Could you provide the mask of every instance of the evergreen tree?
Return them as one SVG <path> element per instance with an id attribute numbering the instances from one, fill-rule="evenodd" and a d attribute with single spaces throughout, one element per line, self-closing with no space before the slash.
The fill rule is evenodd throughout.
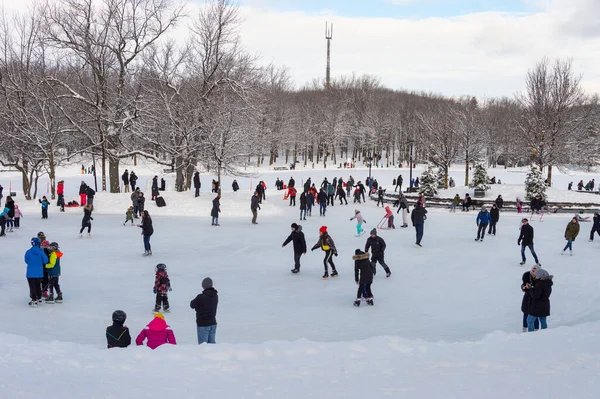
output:
<path id="1" fill-rule="evenodd" d="M 446 188 L 445 185 L 445 173 L 443 168 L 439 167 L 437 171 L 437 187 L 442 188 Z"/>
<path id="2" fill-rule="evenodd" d="M 419 189 L 419 193 L 428 196 L 432 196 L 437 194 L 437 177 L 436 173 L 432 164 L 428 164 L 427 168 L 424 171 L 421 177 Z"/>
<path id="3" fill-rule="evenodd" d="M 486 169 L 482 163 L 477 163 L 474 167 L 473 176 L 469 187 L 482 190 L 486 190 L 490 189 L 489 178 L 488 174 Z"/>
<path id="4" fill-rule="evenodd" d="M 532 165 L 527 175 L 525 182 L 526 197 L 525 198 L 529 201 L 534 199 L 538 194 L 542 200 L 546 201 L 547 199 L 546 191 L 547 187 L 542 173 L 540 169 L 537 165 Z"/>

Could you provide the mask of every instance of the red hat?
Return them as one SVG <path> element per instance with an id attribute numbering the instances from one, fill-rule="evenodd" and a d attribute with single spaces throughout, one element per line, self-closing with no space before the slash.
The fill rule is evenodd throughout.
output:
<path id="1" fill-rule="evenodd" d="M 327 226 L 321 226 L 319 230 L 320 233 L 326 233 L 327 231 Z"/>

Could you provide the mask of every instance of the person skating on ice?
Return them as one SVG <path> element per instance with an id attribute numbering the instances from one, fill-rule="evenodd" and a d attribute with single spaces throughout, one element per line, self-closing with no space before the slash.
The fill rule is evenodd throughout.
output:
<path id="1" fill-rule="evenodd" d="M 385 190 L 381 187 L 379 187 L 377 193 L 378 196 L 377 205 L 378 208 L 381 203 L 382 208 L 383 206 L 384 208 L 384 196 Z"/>
<path id="2" fill-rule="evenodd" d="M 79 238 L 82 238 L 82 234 L 85 228 L 87 227 L 87 237 L 91 239 L 91 220 L 93 220 L 93 217 L 91 215 L 92 211 L 92 207 L 93 206 L 88 203 L 83 207 L 84 215 L 82 219 L 82 226 L 79 233 Z"/>
<path id="3" fill-rule="evenodd" d="M 49 243 L 48 249 L 50 252 L 48 263 L 44 265 L 48 275 L 48 288 L 49 294 L 46 298 L 46 303 L 51 304 L 58 303 L 62 303 L 63 301 L 62 291 L 59 284 L 59 280 L 61 273 L 61 260 L 63 253 L 59 251 L 59 245 L 55 242 Z M 54 291 L 57 295 L 55 300 L 54 296 Z"/>
<path id="4" fill-rule="evenodd" d="M 476 223 L 478 227 L 477 233 L 477 237 L 474 241 L 483 241 L 485 234 L 487 228 L 491 221 L 491 217 L 485 206 L 481 208 L 481 209 L 476 218 Z"/>
<path id="5" fill-rule="evenodd" d="M 595 211 L 593 218 L 593 224 L 590 233 L 589 241 L 593 243 L 594 237 L 594 233 L 598 233 L 599 236 L 600 234 L 600 213 L 596 212 Z"/>
<path id="6" fill-rule="evenodd" d="M 415 228 L 416 236 L 416 244 L 418 247 L 422 247 L 421 242 L 424 232 L 424 221 L 426 220 L 426 216 L 427 210 L 423 207 L 422 207 L 420 203 L 417 203 L 411 214 L 411 219 L 412 223 Z"/>
<path id="7" fill-rule="evenodd" d="M 126 219 L 124 223 L 123 224 L 124 227 L 128 221 L 132 221 L 131 222 L 132 227 L 134 224 L 134 208 L 133 206 L 129 206 L 129 207 L 126 211 Z"/>
<path id="8" fill-rule="evenodd" d="M 213 199 L 212 203 L 211 216 L 212 219 L 211 226 L 220 226 L 219 223 L 219 213 L 221 212 L 220 207 L 220 196 L 218 195 Z"/>
<path id="9" fill-rule="evenodd" d="M 344 201 L 347 206 L 348 204 L 346 197 L 346 193 L 343 187 L 343 182 L 340 178 L 340 183 L 338 184 L 337 191 L 337 195 L 340 201 L 340 205 L 342 205 Z"/>
<path id="10" fill-rule="evenodd" d="M 322 226 L 319 230 L 320 235 L 319 239 L 316 244 L 312 247 L 311 252 L 318 248 L 325 252 L 323 262 L 325 271 L 322 278 L 326 280 L 329 276 L 328 269 L 328 265 L 330 265 L 332 270 L 331 277 L 339 276 L 332 258 L 333 255 L 338 256 L 338 253 L 333 240 L 330 236 L 327 231 L 327 226 Z"/>
<path id="11" fill-rule="evenodd" d="M 565 231 L 565 238 L 567 242 L 560 255 L 564 254 L 567 249 L 569 249 L 569 254 L 572 255 L 572 244 L 575 240 L 578 235 L 580 230 L 580 225 L 576 216 L 571 219 L 571 220 L 567 225 Z"/>
<path id="12" fill-rule="evenodd" d="M 362 228 L 362 224 L 367 222 L 366 221 L 358 209 L 355 209 L 355 215 L 349 220 L 351 221 L 356 219 L 357 223 L 356 226 L 357 236 L 363 235 L 364 231 Z"/>
<path id="13" fill-rule="evenodd" d="M 113 312 L 112 317 L 113 324 L 107 327 L 106 330 L 107 348 L 117 348 L 115 347 L 123 348 L 128 347 L 131 343 L 131 338 L 129 329 L 124 324 L 126 320 L 127 316 L 125 312 L 121 310 L 117 310 Z"/>
<path id="14" fill-rule="evenodd" d="M 307 248 L 305 237 L 302 231 L 302 226 L 292 222 L 291 227 L 292 231 L 291 233 L 282 245 L 282 248 L 286 246 L 288 243 L 293 242 L 294 254 L 294 268 L 290 271 L 295 274 L 299 273 L 300 269 L 300 259 L 303 254 L 306 254 Z"/>
<path id="15" fill-rule="evenodd" d="M 300 196 L 300 220 L 306 220 L 307 208 L 307 192 L 305 191 L 304 190 Z"/>
<path id="16" fill-rule="evenodd" d="M 520 262 L 520 265 L 525 265 L 526 261 L 525 253 L 525 249 L 529 248 L 532 255 L 537 265 L 540 265 L 537 255 L 535 252 L 534 247 L 533 241 L 534 235 L 534 229 L 529 223 L 527 218 L 523 218 L 519 236 L 518 241 L 518 245 L 521 246 L 521 250 L 522 262 Z"/>
<path id="17" fill-rule="evenodd" d="M 377 235 L 377 229 L 373 228 L 370 233 L 370 236 L 367 240 L 365 246 L 365 252 L 369 252 L 369 248 L 372 254 L 371 263 L 373 275 L 376 275 L 376 267 L 378 261 L 384 269 L 386 273 L 386 278 L 390 277 L 391 272 L 384 259 L 384 252 L 386 248 L 386 244 L 384 240 Z"/>
<path id="18" fill-rule="evenodd" d="M 257 224 L 257 211 L 261 209 L 260 204 L 260 193 L 257 191 L 255 191 L 251 199 L 251 211 L 253 216 L 252 219 L 252 224 Z"/>
<path id="19" fill-rule="evenodd" d="M 319 204 L 320 216 L 325 216 L 327 206 L 327 202 L 328 198 L 326 192 L 324 188 L 321 188 L 318 194 L 318 200 Z"/>
<path id="20" fill-rule="evenodd" d="M 138 213 L 140 217 L 142 216 L 144 211 L 145 205 L 145 197 L 143 192 L 135 190 L 138 192 L 137 205 Z"/>
<path id="21" fill-rule="evenodd" d="M 24 259 L 27 266 L 26 273 L 26 277 L 28 282 L 31 301 L 29 302 L 29 306 L 34 307 L 42 303 L 42 288 L 41 283 L 44 273 L 44 265 L 48 262 L 48 258 L 45 252 L 41 248 L 41 241 L 38 237 L 31 238 L 31 248 L 26 251 Z"/>
<path id="22" fill-rule="evenodd" d="M 403 228 L 407 228 L 408 226 L 407 221 L 408 223 L 408 216 L 410 211 L 409 206 L 407 199 L 401 191 L 399 194 L 399 206 L 397 212 L 398 213 L 402 212 L 402 217 L 403 223 L 401 227 Z"/>
<path id="23" fill-rule="evenodd" d="M 491 209 L 490 212 L 490 218 L 491 216 L 490 223 L 488 233 L 489 234 L 496 235 L 496 226 L 499 220 L 500 211 L 497 205 L 493 204 Z"/>
<path id="24" fill-rule="evenodd" d="M 373 270 L 369 258 L 369 252 L 363 252 L 359 249 L 355 249 L 355 254 L 352 258 L 354 261 L 354 270 L 355 280 L 358 286 L 357 298 L 354 302 L 354 306 L 360 306 L 361 300 L 364 299 L 369 305 L 373 305 L 373 296 L 371 291 L 371 287 L 373 280 Z"/>
<path id="25" fill-rule="evenodd" d="M 522 276 L 522 280 L 521 289 L 524 294 L 523 296 L 521 308 L 523 314 L 522 325 L 522 332 L 528 332 L 528 323 L 527 323 L 529 308 L 531 300 L 531 296 L 529 292 L 531 288 L 535 282 L 535 278 L 534 274 L 537 269 L 539 269 L 539 265 L 534 265 L 530 271 L 525 272 Z M 539 321 L 540 320 L 536 319 L 534 325 L 534 329 L 537 330 L 539 329 Z"/>
<path id="26" fill-rule="evenodd" d="M 142 229 L 141 234 L 143 237 L 145 252 L 143 255 L 146 256 L 152 255 L 152 252 L 150 243 L 150 239 L 154 232 L 152 220 L 147 210 L 144 210 L 143 213 L 141 223 L 136 226 Z"/>
<path id="27" fill-rule="evenodd" d="M 539 268 L 534 273 L 535 283 L 532 285 L 526 285 L 530 299 L 527 322 L 529 332 L 535 331 L 535 323 L 539 318 L 539 323 L 542 330 L 547 328 L 547 323 L 546 319 L 550 314 L 550 303 L 549 299 L 552 292 L 553 280 L 553 276 L 548 273 L 545 269 Z"/>
<path id="28" fill-rule="evenodd" d="M 159 312 L 161 309 L 161 305 L 164 312 L 168 312 L 170 308 L 168 297 L 168 292 L 172 290 L 169 277 L 167 272 L 167 268 L 165 264 L 161 263 L 156 266 L 155 271 L 155 280 L 153 289 L 153 293 L 156 295 L 156 299 L 155 303 L 154 312 Z"/>

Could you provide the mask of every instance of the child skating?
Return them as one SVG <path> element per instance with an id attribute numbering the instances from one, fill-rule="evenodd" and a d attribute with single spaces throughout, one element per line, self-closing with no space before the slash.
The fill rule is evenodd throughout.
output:
<path id="1" fill-rule="evenodd" d="M 132 227 L 134 224 L 134 207 L 130 205 L 126 212 L 126 219 L 124 223 L 123 224 L 124 227 L 128 221 L 132 221 L 131 222 Z"/>
<path id="2" fill-rule="evenodd" d="M 91 216 L 92 211 L 92 207 L 93 206 L 88 203 L 83 207 L 84 215 L 82 219 L 82 226 L 79 233 L 79 238 L 82 238 L 82 234 L 85 228 L 87 227 L 88 231 L 87 232 L 87 237 L 91 239 L 91 220 L 94 220 Z"/>
<path id="3" fill-rule="evenodd" d="M 167 269 L 165 264 L 161 263 L 156 266 L 155 282 L 153 291 L 156 296 L 156 304 L 155 302 L 154 312 L 159 312 L 162 304 L 163 312 L 169 312 L 168 292 L 172 290 L 170 284 L 170 280 L 167 273 Z"/>
<path id="4" fill-rule="evenodd" d="M 47 199 L 46 196 L 42 196 L 44 197 L 38 201 L 41 205 L 42 219 L 48 219 L 48 207 L 50 204 Z"/>
<path id="5" fill-rule="evenodd" d="M 45 267 L 48 274 L 48 286 L 49 294 L 45 300 L 47 304 L 61 303 L 63 302 L 62 291 L 59 284 L 59 278 L 61 274 L 61 267 L 60 260 L 64 254 L 59 251 L 59 246 L 57 242 L 51 242 L 48 247 L 50 254 L 48 257 L 49 260 Z M 57 295 L 54 299 L 54 294 L 55 290 Z"/>
<path id="6" fill-rule="evenodd" d="M 361 300 L 365 300 L 369 305 L 373 305 L 373 296 L 371 290 L 371 285 L 373 281 L 373 270 L 369 258 L 370 254 L 363 252 L 359 249 L 355 249 L 355 254 L 352 258 L 355 263 L 354 270 L 355 276 L 355 280 L 358 286 L 357 298 L 354 302 L 354 306 L 360 306 Z"/>
<path id="7" fill-rule="evenodd" d="M 15 210 L 14 223 L 14 227 L 16 228 L 20 228 L 20 221 L 23 216 L 23 215 L 21 211 L 18 206 L 18 205 L 15 204 Z"/>
<path id="8" fill-rule="evenodd" d="M 333 255 L 337 256 L 338 254 L 334 243 L 332 239 L 329 235 L 327 231 L 327 226 L 323 226 L 319 229 L 320 235 L 318 242 L 312 247 L 311 252 L 320 247 L 325 253 L 323 262 L 325 271 L 322 278 L 326 280 L 329 276 L 328 269 L 328 264 L 331 265 L 332 272 L 331 276 L 333 277 L 338 276 L 338 273 L 332 259 Z"/>
<path id="9" fill-rule="evenodd" d="M 362 224 L 367 222 L 366 221 L 362 216 L 359 210 L 355 208 L 355 213 L 354 217 L 350 218 L 351 221 L 355 219 L 357 220 L 356 228 L 357 232 L 357 237 L 362 235 L 366 232 L 362 229 Z"/>

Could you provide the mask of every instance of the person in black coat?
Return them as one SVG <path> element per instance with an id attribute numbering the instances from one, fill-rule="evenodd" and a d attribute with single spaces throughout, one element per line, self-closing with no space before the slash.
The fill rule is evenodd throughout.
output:
<path id="1" fill-rule="evenodd" d="M 238 191 L 239 189 L 239 185 L 237 181 L 237 180 L 234 179 L 233 183 L 232 184 L 232 188 L 234 192 Z"/>
<path id="2" fill-rule="evenodd" d="M 307 252 L 307 247 L 304 234 L 303 234 L 301 226 L 293 222 L 291 225 L 292 232 L 284 242 L 282 245 L 282 248 L 291 242 L 293 242 L 294 254 L 294 268 L 290 271 L 295 274 L 299 273 L 300 269 L 300 260 L 301 256 Z"/>
<path id="3" fill-rule="evenodd" d="M 320 208 L 320 214 L 321 216 L 325 216 L 327 205 L 327 195 L 324 189 L 322 188 L 321 188 L 318 194 L 317 198 Z"/>
<path id="4" fill-rule="evenodd" d="M 95 190 L 88 186 L 87 185 L 86 190 L 87 204 L 93 207 L 93 203 L 95 194 L 96 194 Z"/>
<path id="5" fill-rule="evenodd" d="M 261 209 L 260 206 L 260 194 L 256 191 L 255 190 L 254 194 L 251 199 L 251 209 L 253 216 L 252 220 L 252 224 L 257 224 L 256 220 L 257 218 L 257 210 Z"/>
<path id="6" fill-rule="evenodd" d="M 499 215 L 500 211 L 497 205 L 493 203 L 491 210 L 490 209 L 491 222 L 489 226 L 489 229 L 488 234 L 491 234 L 496 235 L 496 225 L 499 220 Z"/>
<path id="7" fill-rule="evenodd" d="M 309 191 L 311 187 L 312 183 L 311 180 L 310 176 L 304 184 L 304 191 Z"/>
<path id="8" fill-rule="evenodd" d="M 357 298 L 354 303 L 355 306 L 360 306 L 361 299 L 365 299 L 369 305 L 373 305 L 373 296 L 371 290 L 371 285 L 373 281 L 373 270 L 369 261 L 369 253 L 362 252 L 360 249 L 355 249 L 355 255 L 351 258 L 354 260 L 355 264 L 354 268 L 355 280 L 358 285 Z"/>
<path id="9" fill-rule="evenodd" d="M 145 198 L 143 192 L 136 190 L 137 194 L 138 192 L 137 205 L 137 210 L 139 214 L 140 218 L 142 216 L 144 211 L 145 205 Z"/>
<path id="10" fill-rule="evenodd" d="M 290 176 L 289 182 L 288 180 L 288 185 L 286 186 L 290 187 L 294 187 L 295 185 L 295 181 L 292 176 L 291 178 Z"/>
<path id="11" fill-rule="evenodd" d="M 600 236 L 600 214 L 597 212 L 595 212 L 593 218 L 593 224 L 590 233 L 589 241 L 593 243 L 594 237 L 594 233 L 598 233 Z"/>
<path id="12" fill-rule="evenodd" d="M 462 209 L 464 211 L 469 211 L 469 209 L 472 205 L 472 200 L 469 194 L 468 193 L 465 195 L 465 199 L 463 200 Z"/>
<path id="13" fill-rule="evenodd" d="M 264 188 L 261 180 L 261 182 L 258 183 L 255 189 L 255 192 L 258 193 L 258 201 L 261 205 L 264 198 Z"/>
<path id="14" fill-rule="evenodd" d="M 391 273 L 390 269 L 386 264 L 384 260 L 384 252 L 386 248 L 386 244 L 382 237 L 377 236 L 377 232 L 376 228 L 373 228 L 370 233 L 370 236 L 367 240 L 365 246 L 365 252 L 368 252 L 371 248 L 372 255 L 371 262 L 373 273 L 373 275 L 376 275 L 376 267 L 378 261 L 384 269 L 386 273 L 386 278 L 390 277 Z"/>
<path id="15" fill-rule="evenodd" d="M 534 235 L 534 229 L 529 223 L 527 217 L 522 220 L 522 225 L 520 230 L 520 234 L 518 239 L 518 243 L 521 247 L 522 262 L 519 263 L 522 265 L 526 264 L 525 249 L 529 248 L 534 259 L 537 265 L 539 265 L 539 261 L 534 249 L 533 241 Z"/>
<path id="16" fill-rule="evenodd" d="M 495 203 L 500 211 L 502 210 L 504 201 L 502 197 L 502 195 L 498 195 L 498 196 L 495 201 Z"/>
<path id="17" fill-rule="evenodd" d="M 535 280 L 535 284 L 531 285 L 531 284 L 526 285 L 531 299 L 529 305 L 527 323 L 529 332 L 535 331 L 535 320 L 539 319 L 541 329 L 547 329 L 547 324 L 546 319 L 550 314 L 550 303 L 549 299 L 552 292 L 553 281 L 553 276 L 548 273 L 545 269 L 538 268 L 534 273 Z"/>
<path id="18" fill-rule="evenodd" d="M 130 183 L 129 180 L 129 173 L 127 169 L 126 169 L 122 175 L 121 177 L 124 185 L 124 192 L 129 192 Z"/>
<path id="19" fill-rule="evenodd" d="M 307 208 L 307 193 L 305 190 L 300 196 L 300 220 L 306 220 Z"/>
<path id="20" fill-rule="evenodd" d="M 199 173 L 197 170 L 194 174 L 193 180 L 195 191 L 195 197 L 199 197 L 200 193 L 201 183 Z"/>
<path id="21" fill-rule="evenodd" d="M 362 201 L 365 202 L 365 194 L 366 190 L 364 185 L 363 183 L 359 181 L 357 184 L 357 185 L 359 188 L 360 195 L 362 196 Z"/>
<path id="22" fill-rule="evenodd" d="M 131 343 L 131 338 L 130 333 L 128 327 L 124 325 L 126 318 L 126 313 L 120 310 L 116 310 L 112 316 L 113 324 L 106 328 L 107 349 L 118 347 L 123 348 L 128 347 Z"/>
<path id="23" fill-rule="evenodd" d="M 421 203 L 417 202 L 411 214 L 411 220 L 416 232 L 416 244 L 418 247 L 422 247 L 421 242 L 424 232 L 424 223 L 426 216 L 427 210 L 423 207 Z"/>
<path id="24" fill-rule="evenodd" d="M 132 192 L 135 191 L 136 183 L 138 179 L 137 175 L 135 175 L 134 171 L 131 171 L 129 176 L 129 180 Z"/>
<path id="25" fill-rule="evenodd" d="M 211 213 L 212 221 L 211 225 L 214 226 L 219 226 L 218 220 L 220 211 L 220 196 L 218 196 L 213 199 Z"/>
<path id="26" fill-rule="evenodd" d="M 215 344 L 216 330 L 217 325 L 216 318 L 218 303 L 218 291 L 214 289 L 212 279 L 208 277 L 202 281 L 203 292 L 195 297 L 190 303 L 190 307 L 196 311 L 196 317 L 198 344 L 206 343 Z"/>
<path id="27" fill-rule="evenodd" d="M 151 200 L 153 201 L 159 196 L 158 181 L 158 177 L 156 176 L 154 176 L 152 180 L 151 193 Z"/>
<path id="28" fill-rule="evenodd" d="M 342 205 L 344 201 L 347 206 L 348 204 L 346 197 L 346 193 L 343 187 L 343 181 L 341 185 L 340 183 L 337 188 L 337 195 L 340 201 L 340 205 Z"/>
<path id="29" fill-rule="evenodd" d="M 521 289 L 524 294 L 522 301 L 521 309 L 523 313 L 523 320 L 522 322 L 523 332 L 527 332 L 528 326 L 527 322 L 530 303 L 531 303 L 530 288 L 535 284 L 535 278 L 534 273 L 540 266 L 534 265 L 531 270 L 524 273 L 522 279 Z M 536 319 L 534 325 L 535 330 L 539 329 L 539 321 L 540 320 Z"/>
<path id="30" fill-rule="evenodd" d="M 88 238 L 91 238 L 91 220 L 93 220 L 93 218 L 91 215 L 92 211 L 92 207 L 89 203 L 83 207 L 84 215 L 82 219 L 82 226 L 79 233 L 79 237 L 81 238 L 84 230 L 87 226 L 88 231 L 88 235 L 87 233 Z"/>
<path id="31" fill-rule="evenodd" d="M 145 251 L 144 256 L 152 255 L 151 247 L 150 243 L 150 239 L 154 232 L 152 220 L 147 210 L 144 210 L 142 217 L 141 224 L 137 225 L 138 227 L 142 228 L 142 234 L 144 243 Z"/>

